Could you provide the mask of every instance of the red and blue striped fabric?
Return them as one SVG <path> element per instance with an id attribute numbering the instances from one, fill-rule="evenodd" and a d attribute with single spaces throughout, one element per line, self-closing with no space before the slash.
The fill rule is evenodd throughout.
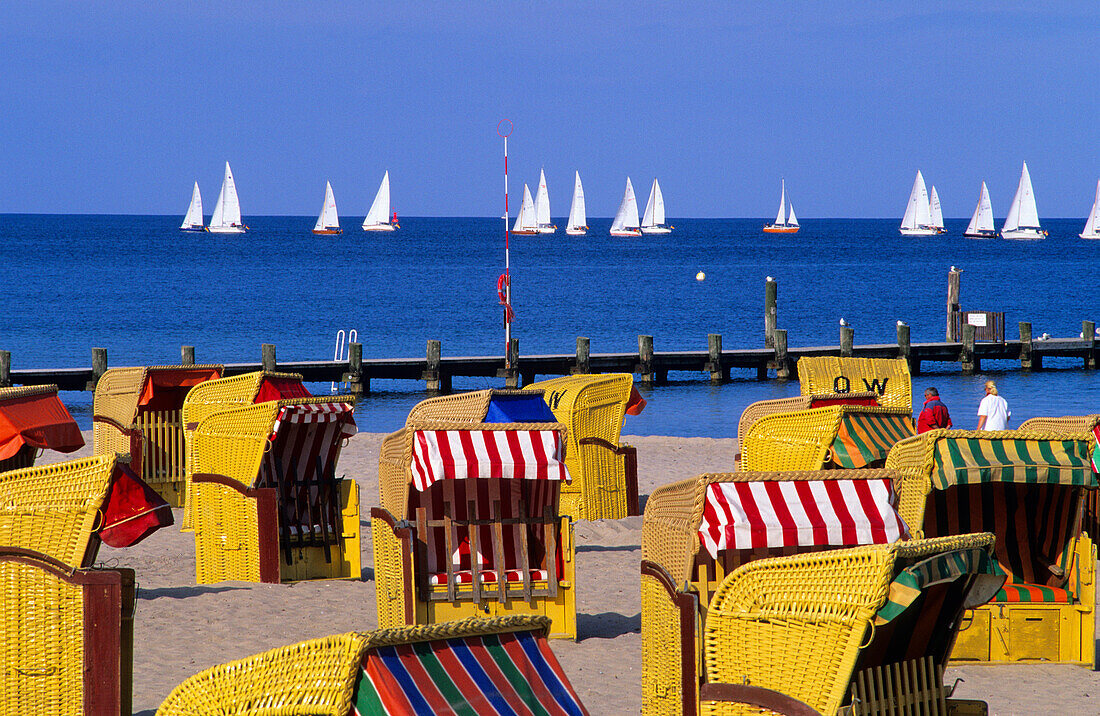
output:
<path id="1" fill-rule="evenodd" d="M 435 716 L 460 715 L 481 716 L 584 716 L 588 713 L 581 703 L 544 638 L 533 631 L 484 635 L 374 648 L 367 651 L 363 658 L 354 701 L 353 716 L 396 715 Z"/>
<path id="2" fill-rule="evenodd" d="M 557 430 L 417 430 L 414 437 L 411 471 L 415 488 L 422 492 L 436 482 L 446 479 L 508 478 L 514 479 L 570 480 L 564 464 L 561 437 Z"/>
<path id="3" fill-rule="evenodd" d="M 1094 473 L 1100 473 L 1100 424 L 1099 424 L 1093 428 L 1093 432 L 1095 441 L 1095 446 L 1092 455 L 1092 465 Z"/>

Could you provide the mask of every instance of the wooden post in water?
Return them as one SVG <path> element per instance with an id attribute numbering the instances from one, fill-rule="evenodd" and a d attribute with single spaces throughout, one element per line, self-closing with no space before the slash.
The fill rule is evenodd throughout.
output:
<path id="1" fill-rule="evenodd" d="M 773 277 L 766 277 L 765 292 L 765 347 L 774 347 L 775 343 L 774 335 L 777 324 L 777 283 Z"/>
<path id="2" fill-rule="evenodd" d="M 0 387 L 11 387 L 12 383 L 10 374 L 11 368 L 11 352 L 6 350 L 0 350 Z"/>
<path id="3" fill-rule="evenodd" d="M 839 330 L 840 338 L 840 355 L 843 357 L 851 357 L 853 352 L 854 336 L 854 328 L 847 325 L 842 325 Z"/>
<path id="4" fill-rule="evenodd" d="M 348 369 L 342 377 L 347 384 L 350 392 L 356 395 L 361 395 L 370 391 L 370 381 L 369 376 L 364 376 L 362 364 L 362 344 L 357 342 L 349 342 L 348 347 Z"/>
<path id="5" fill-rule="evenodd" d="M 960 286 L 961 270 L 952 266 L 948 274 L 947 314 L 946 327 L 946 341 L 959 341 L 959 336 L 955 334 L 954 323 L 954 316 L 961 311 L 959 300 L 960 300 Z"/>
<path id="6" fill-rule="evenodd" d="M 92 378 L 86 387 L 86 390 L 94 391 L 100 377 L 106 372 L 108 365 L 107 349 L 92 347 Z"/>
<path id="7" fill-rule="evenodd" d="M 777 379 L 783 381 L 787 380 L 792 377 L 788 356 L 787 329 L 776 329 L 774 332 L 774 359 Z"/>
<path id="8" fill-rule="evenodd" d="M 442 389 L 441 366 L 441 341 L 432 339 L 427 340 L 426 355 L 426 369 L 422 375 L 422 379 L 426 381 L 426 390 L 429 392 L 438 392 Z"/>
<path id="9" fill-rule="evenodd" d="M 968 375 L 980 370 L 980 362 L 975 353 L 976 327 L 969 324 L 963 324 L 962 329 L 962 347 L 959 360 L 962 373 Z"/>
<path id="10" fill-rule="evenodd" d="M 273 372 L 276 371 L 277 362 L 276 359 L 276 346 L 273 344 L 262 344 L 261 350 L 262 352 L 262 370 L 269 372 Z"/>
<path id="11" fill-rule="evenodd" d="M 722 336 L 719 334 L 708 334 L 708 361 L 705 366 L 705 370 L 709 371 L 711 384 L 720 384 L 729 380 L 729 370 L 722 367 Z"/>
<path id="12" fill-rule="evenodd" d="M 571 374 L 586 374 L 590 373 L 590 339 L 587 337 L 577 337 L 576 342 L 576 349 L 575 366 L 570 370 Z"/>
<path id="13" fill-rule="evenodd" d="M 181 365 L 195 365 L 195 350 L 194 346 L 189 346 L 185 345 L 181 347 Z"/>
<path id="14" fill-rule="evenodd" d="M 505 387 L 514 389 L 520 387 L 519 354 L 519 338 L 511 338 L 508 345 L 508 366 L 511 367 L 505 369 Z"/>
<path id="15" fill-rule="evenodd" d="M 1033 344 L 1032 337 L 1032 326 L 1030 322 L 1024 322 L 1022 321 L 1018 323 L 1021 348 L 1019 357 L 1021 370 L 1026 371 L 1030 371 L 1033 366 L 1033 357 L 1032 348 Z"/>
<path id="16" fill-rule="evenodd" d="M 1095 321 L 1085 320 L 1082 324 L 1083 328 L 1082 333 L 1082 337 L 1086 344 L 1086 351 L 1084 359 L 1084 369 L 1096 369 L 1096 359 L 1095 352 L 1096 346 Z"/>
<path id="17" fill-rule="evenodd" d="M 909 325 L 900 321 L 897 324 L 898 357 L 906 361 L 910 371 L 910 375 L 919 375 L 920 371 L 920 365 L 919 360 L 914 360 L 912 356 L 911 345 L 911 329 Z"/>
<path id="18" fill-rule="evenodd" d="M 639 357 L 639 363 L 636 370 L 640 377 L 640 382 L 645 385 L 650 386 L 654 383 L 655 377 L 653 370 L 653 337 L 649 335 L 638 335 Z"/>

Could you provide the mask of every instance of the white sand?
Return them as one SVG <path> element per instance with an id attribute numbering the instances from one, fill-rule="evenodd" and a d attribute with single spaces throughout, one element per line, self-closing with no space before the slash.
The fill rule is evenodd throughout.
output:
<path id="1" fill-rule="evenodd" d="M 359 434 L 343 452 L 338 472 L 355 479 L 361 488 L 363 581 L 317 581 L 286 585 L 269 585 L 237 582 L 196 586 L 193 535 L 177 531 L 183 512 L 176 510 L 177 527 L 164 528 L 137 546 L 122 551 L 103 547 L 99 559 L 101 565 L 134 567 L 139 588 L 134 641 L 134 713 L 151 714 L 176 684 L 204 668 L 294 642 L 351 630 L 370 630 L 377 627 L 372 548 L 368 518 L 370 507 L 378 505 L 377 460 L 382 434 Z M 551 645 L 587 707 L 594 714 L 627 714 L 641 712 L 640 565 L 641 517 L 627 519 L 581 522 L 576 525 L 579 642 L 554 640 Z M 950 668 L 946 680 L 963 679 L 956 696 L 987 700 L 992 714 L 1057 713 L 1100 713 L 1100 674 L 1080 667 L 1056 665 L 1003 665 Z M 733 439 L 650 437 L 624 438 L 638 448 L 640 493 L 647 494 L 658 486 L 705 472 L 729 470 L 736 447 Z M 47 454 L 42 462 L 70 457 Z"/>

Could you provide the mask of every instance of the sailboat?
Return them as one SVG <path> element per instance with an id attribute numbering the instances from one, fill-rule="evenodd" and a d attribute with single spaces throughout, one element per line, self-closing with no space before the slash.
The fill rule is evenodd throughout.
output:
<path id="1" fill-rule="evenodd" d="M 935 186 L 933 185 L 931 190 L 930 209 L 931 222 L 930 223 L 931 227 L 935 229 L 938 234 L 946 233 L 940 202 Z"/>
<path id="2" fill-rule="evenodd" d="M 628 176 L 623 197 L 610 229 L 610 236 L 628 237 L 641 235 L 639 218 L 635 194 L 630 178 Z"/>
<path id="3" fill-rule="evenodd" d="M 925 181 L 920 171 L 918 170 L 900 229 L 900 233 L 905 236 L 929 236 L 938 233 L 937 229 L 932 226 L 931 209 Z"/>
<path id="4" fill-rule="evenodd" d="M 229 163 L 226 163 L 223 183 L 207 230 L 213 233 L 243 233 L 249 228 L 242 224 L 239 201 Z"/>
<path id="5" fill-rule="evenodd" d="M 1083 230 L 1079 235 L 1082 239 L 1100 239 L 1100 181 L 1098 181 L 1096 195 L 1090 213 Z"/>
<path id="6" fill-rule="evenodd" d="M 200 232 L 205 230 L 203 223 L 203 215 L 200 191 L 197 182 L 195 182 L 191 201 L 184 219 L 180 227 L 182 231 Z"/>
<path id="7" fill-rule="evenodd" d="M 1040 226 L 1033 189 L 1026 163 L 1024 161 L 1018 188 L 1001 231 L 1001 237 L 1007 239 L 1035 240 L 1044 238 L 1047 234 Z"/>
<path id="8" fill-rule="evenodd" d="M 336 205 L 330 182 L 326 182 L 326 187 L 323 205 L 315 226 L 312 231 L 314 234 L 331 235 L 342 233 L 339 223 Z"/>
<path id="9" fill-rule="evenodd" d="M 975 238 L 995 238 L 996 234 L 991 203 L 986 184 L 983 180 L 979 200 L 969 224 L 964 233 L 964 237 Z"/>
<path id="10" fill-rule="evenodd" d="M 656 177 L 651 187 L 651 191 L 640 227 L 642 234 L 669 234 L 673 227 L 665 226 L 665 205 L 662 192 Z"/>
<path id="11" fill-rule="evenodd" d="M 523 198 L 520 211 L 511 232 L 512 234 L 527 235 L 534 235 L 539 233 L 536 217 L 535 207 L 527 184 L 525 184 Z"/>
<path id="12" fill-rule="evenodd" d="M 793 209 L 793 204 L 790 203 L 785 194 L 785 180 L 781 180 L 781 200 L 778 214 L 774 223 L 766 225 L 762 230 L 766 233 L 797 233 L 800 228 L 797 218 Z"/>
<path id="13" fill-rule="evenodd" d="M 578 170 L 575 174 L 575 183 L 573 196 L 566 231 L 567 235 L 585 235 L 588 229 L 586 222 L 586 210 L 583 190 Z"/>
<path id="14" fill-rule="evenodd" d="M 371 206 L 362 224 L 362 230 L 367 231 L 392 231 L 398 227 L 395 212 L 391 221 L 389 216 L 390 208 L 390 185 L 387 169 Z"/>
<path id="15" fill-rule="evenodd" d="M 551 223 L 549 198 L 544 171 L 540 169 L 540 178 L 535 200 L 536 217 L 538 233 L 543 234 L 552 234 L 556 232 L 557 227 Z"/>

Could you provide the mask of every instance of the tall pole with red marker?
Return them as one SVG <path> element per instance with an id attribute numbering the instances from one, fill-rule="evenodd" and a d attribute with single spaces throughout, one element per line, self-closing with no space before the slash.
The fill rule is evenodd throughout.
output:
<path id="1" fill-rule="evenodd" d="M 503 138 L 504 148 L 504 178 L 505 200 L 504 224 L 505 240 L 505 272 L 498 278 L 497 289 L 499 301 L 503 308 L 503 314 L 505 334 L 505 362 L 506 370 L 512 370 L 511 331 L 511 325 L 514 318 L 514 312 L 511 306 L 510 297 L 510 227 L 508 177 L 508 156 L 507 151 L 508 139 L 513 129 L 513 125 L 510 119 L 503 119 L 498 123 L 497 130 L 499 136 Z"/>

